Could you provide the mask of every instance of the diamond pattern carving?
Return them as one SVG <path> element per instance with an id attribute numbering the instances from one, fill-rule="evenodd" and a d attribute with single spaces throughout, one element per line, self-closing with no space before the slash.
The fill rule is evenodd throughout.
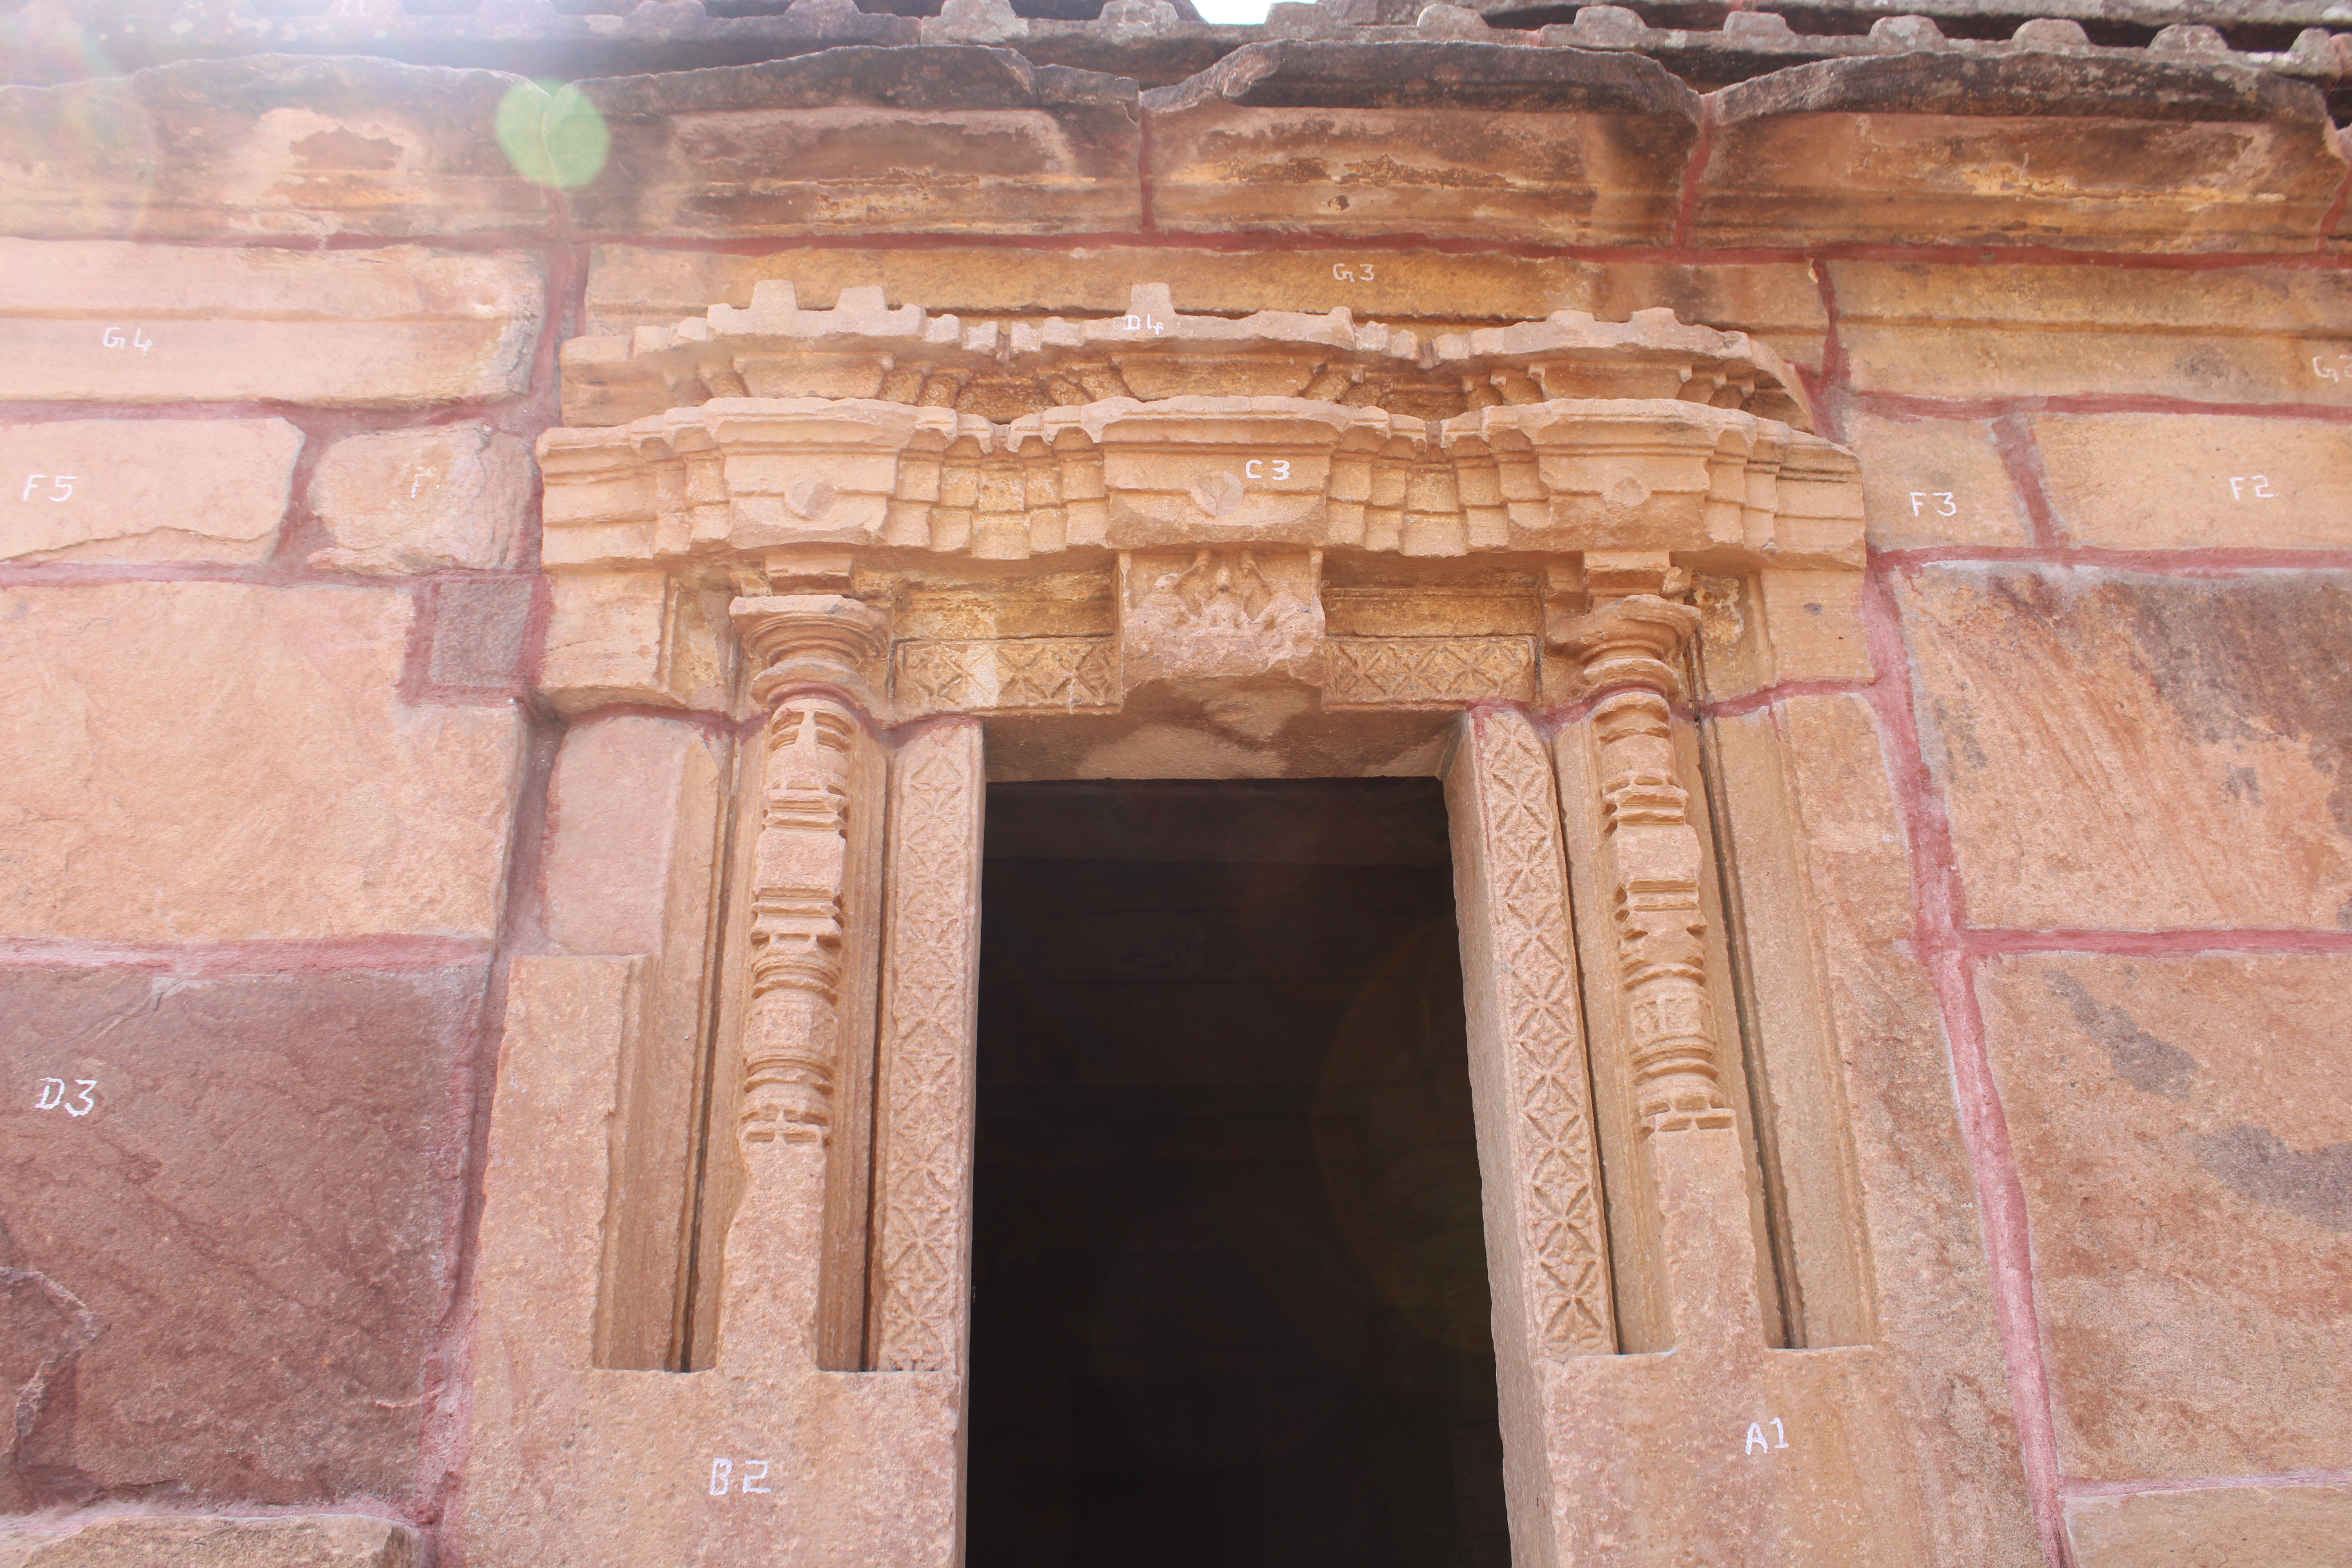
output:
<path id="1" fill-rule="evenodd" d="M 895 658 L 895 691 L 902 712 L 992 712 L 1032 710 L 1078 711 L 1116 709 L 1120 701 L 1117 650 L 1112 639 L 1090 637 L 1035 637 L 1030 638 L 913 641 L 898 644 Z"/>
<path id="2" fill-rule="evenodd" d="M 1537 657 L 1533 637 L 1503 636 L 1449 637 L 1334 637 L 1327 642 L 1328 670 L 1324 698 L 1326 707 L 1406 705 L 1450 705 L 1493 699 L 1529 701 L 1536 694 Z"/>
<path id="3" fill-rule="evenodd" d="M 873 1366 L 881 1371 L 951 1371 L 961 1363 L 962 1310 L 969 1294 L 965 1215 L 969 1209 L 972 1106 L 971 1047 L 977 977 L 981 793 L 984 787 L 980 725 L 967 721 L 928 730 L 905 742 L 893 766 L 882 1020 L 877 1065 L 879 1099 Z"/>
<path id="4" fill-rule="evenodd" d="M 1508 1135 L 1518 1161 L 1526 1294 L 1539 1355 L 1611 1354 L 1616 1349 L 1589 1086 L 1567 904 L 1563 852 L 1550 761 L 1524 714 L 1498 712 L 1477 715 L 1472 730 L 1483 856 L 1513 1125 Z"/>

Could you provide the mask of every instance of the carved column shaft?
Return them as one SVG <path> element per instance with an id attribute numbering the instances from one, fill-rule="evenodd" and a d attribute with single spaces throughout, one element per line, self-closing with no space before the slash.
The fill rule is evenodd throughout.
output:
<path id="1" fill-rule="evenodd" d="M 748 1187 L 728 1234 L 722 1357 L 736 1363 L 816 1359 L 821 1366 L 856 1366 L 863 1291 L 864 1099 L 843 1073 L 856 1031 L 871 1028 L 870 954 L 853 953 L 848 897 L 862 874 L 860 846 L 871 843 L 875 745 L 864 722 L 864 670 L 887 648 L 887 618 L 858 601 L 828 594 L 737 599 L 732 615 L 753 668 L 752 697 L 772 710 L 764 732 L 760 826 L 752 852 L 748 999 L 741 1041 L 741 1085 L 738 1125 Z"/>
<path id="2" fill-rule="evenodd" d="M 850 749 L 863 727 L 847 705 L 823 696 L 803 695 L 779 705 L 767 726 L 762 822 L 756 846 L 751 943 L 751 1001 L 745 1034 L 740 1132 L 745 1144 L 822 1140 L 832 1123 L 843 956 L 843 906 L 847 858 L 846 817 L 852 767 Z"/>
<path id="3" fill-rule="evenodd" d="M 1676 776 L 1669 698 L 1680 689 L 1675 660 L 1699 617 L 1690 607 L 1643 594 L 1611 602 L 1565 626 L 1556 640 L 1583 659 L 1586 689 L 1603 692 L 1591 717 L 1599 759 L 1601 855 L 1614 932 L 1629 1037 L 1624 1043 L 1642 1134 L 1733 1126 L 1733 1114 L 1720 1082 L 1719 1049 L 1706 973 L 1706 921 L 1699 897 L 1703 848 L 1690 818 L 1688 795 Z"/>

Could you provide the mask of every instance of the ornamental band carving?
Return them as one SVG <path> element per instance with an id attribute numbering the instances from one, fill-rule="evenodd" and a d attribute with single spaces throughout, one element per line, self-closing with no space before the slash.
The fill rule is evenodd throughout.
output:
<path id="1" fill-rule="evenodd" d="M 1481 1004 L 1486 1013 L 1490 1073 L 1502 1102 L 1494 1106 L 1504 1169 L 1482 1153 L 1486 1181 L 1507 1183 L 1517 1209 L 1518 1232 L 1507 1245 L 1517 1257 L 1522 1305 L 1538 1356 L 1605 1355 L 1617 1349 L 1594 1135 L 1551 763 L 1528 718 L 1507 709 L 1471 714 L 1447 795 L 1456 825 L 1457 879 L 1465 885 L 1465 957 L 1482 951 L 1487 975 L 1472 974 L 1471 984 L 1491 989 L 1491 999 L 1472 994 L 1474 1055 L 1479 1050 Z"/>
<path id="2" fill-rule="evenodd" d="M 980 725 L 968 721 L 926 729 L 903 743 L 892 765 L 877 1113 L 874 1342 L 869 1364 L 880 1371 L 956 1371 L 962 1362 L 963 1310 L 971 1289 L 965 1215 L 970 1205 L 973 1100 L 973 1016 L 977 989 L 982 774 Z"/>

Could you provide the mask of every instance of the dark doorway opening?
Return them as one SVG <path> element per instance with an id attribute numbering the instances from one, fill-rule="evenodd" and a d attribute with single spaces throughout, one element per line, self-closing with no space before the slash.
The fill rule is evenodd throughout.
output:
<path id="1" fill-rule="evenodd" d="M 1003 784 L 989 790 L 979 1037 L 975 1288 L 969 1440 L 968 1563 L 981 1568 L 1507 1568 L 1489 1310 L 1444 811 L 1434 780 L 1378 780 Z"/>

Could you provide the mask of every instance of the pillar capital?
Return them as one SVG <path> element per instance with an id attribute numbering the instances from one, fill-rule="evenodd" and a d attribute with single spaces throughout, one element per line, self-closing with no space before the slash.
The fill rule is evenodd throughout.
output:
<path id="1" fill-rule="evenodd" d="M 886 653 L 889 639 L 889 617 L 885 613 L 846 595 L 799 594 L 737 598 L 731 606 L 731 619 L 756 671 L 751 685 L 751 696 L 763 707 L 773 707 L 784 693 L 808 688 L 830 689 L 863 710 L 872 705 L 866 672 Z"/>
<path id="2" fill-rule="evenodd" d="M 1606 601 L 1580 616 L 1556 621 L 1547 628 L 1549 643 L 1580 661 L 1580 693 L 1588 694 L 1619 687 L 1642 687 L 1675 698 L 1684 694 L 1680 656 L 1701 622 L 1697 609 L 1650 594 L 1637 594 Z"/>

